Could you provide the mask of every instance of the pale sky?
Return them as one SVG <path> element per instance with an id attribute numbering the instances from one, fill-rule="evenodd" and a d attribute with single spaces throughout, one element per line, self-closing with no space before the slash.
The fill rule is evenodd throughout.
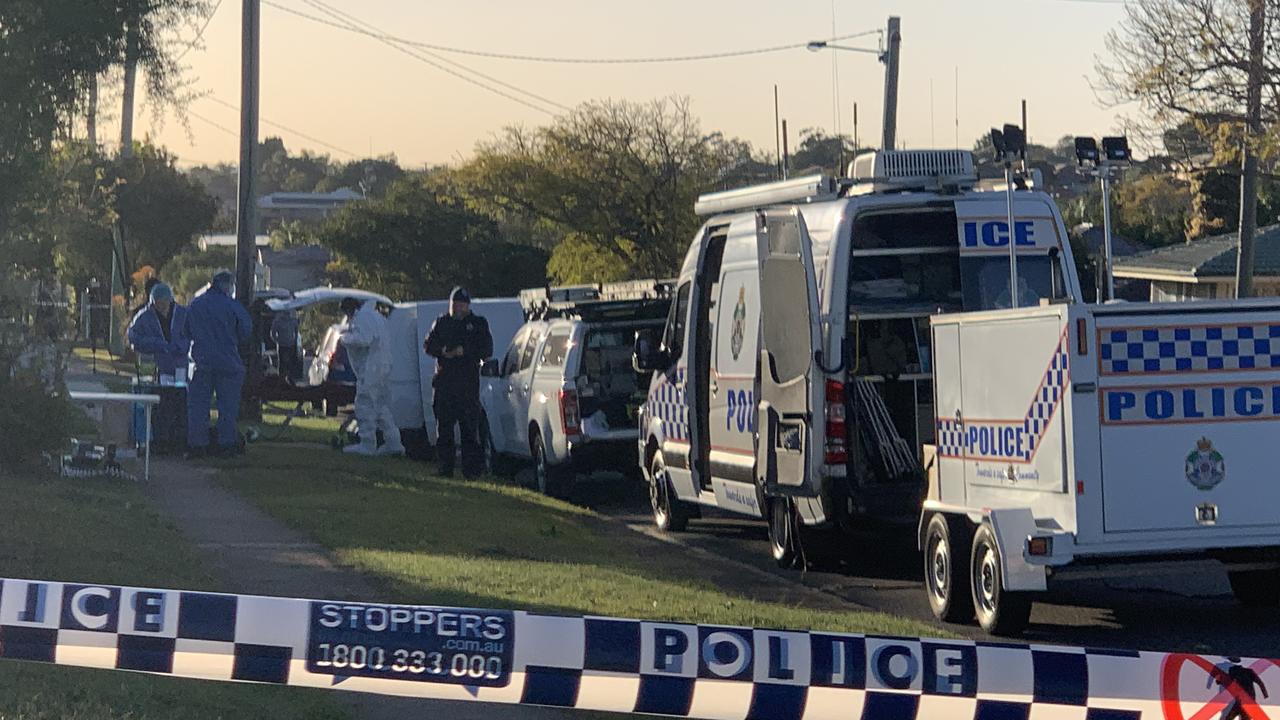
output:
<path id="1" fill-rule="evenodd" d="M 1123 4 L 1106 0 L 835 0 L 836 35 L 883 28 L 890 14 L 902 17 L 902 47 L 898 140 L 910 147 L 954 147 L 957 135 L 956 72 L 959 76 L 958 138 L 964 148 L 991 126 L 1019 120 L 1019 100 L 1028 100 L 1030 139 L 1048 144 L 1065 134 L 1105 134 L 1121 129 L 1117 111 L 1100 106 L 1090 86 L 1095 56 L 1104 53 L 1104 34 L 1123 17 Z M 394 153 L 408 167 L 469 158 L 476 143 L 509 124 L 540 125 L 552 117 L 467 83 L 371 38 L 323 26 L 265 4 L 262 8 L 262 135 L 281 135 L 292 152 L 305 148 L 349 160 L 349 156 L 298 136 L 299 132 L 360 156 Z M 604 58 L 685 55 L 767 47 L 832 37 L 832 0 L 653 0 L 625 3 L 602 0 L 494 0 L 462 3 L 455 0 L 326 0 L 329 4 L 391 35 L 439 45 L 523 55 Z M 834 129 L 832 53 L 798 49 L 750 57 L 655 65 L 571 65 L 499 60 L 442 53 L 435 54 L 565 106 L 605 97 L 641 100 L 674 95 L 687 96 L 705 131 L 718 130 L 772 152 L 774 145 L 773 87 L 776 82 L 793 144 L 803 127 Z M 204 48 L 186 54 L 193 90 L 209 94 L 189 105 L 193 113 L 235 132 L 238 127 L 238 106 L 241 0 L 223 0 L 204 35 Z M 850 133 L 854 102 L 858 102 L 860 138 L 865 145 L 879 142 L 884 70 L 873 55 L 838 52 L 840 128 Z M 158 124 L 146 107 L 139 109 L 135 132 L 165 144 L 185 165 L 236 159 L 237 137 L 192 115 L 189 133 L 171 119 Z M 302 0 L 270 0 L 312 15 L 322 14 Z M 875 48 L 874 34 L 845 43 Z M 104 139 L 118 139 L 116 128 L 107 126 Z"/>

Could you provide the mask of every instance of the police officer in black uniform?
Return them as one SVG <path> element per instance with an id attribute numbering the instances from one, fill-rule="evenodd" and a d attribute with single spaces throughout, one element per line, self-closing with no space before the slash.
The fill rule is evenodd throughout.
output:
<path id="1" fill-rule="evenodd" d="M 478 428 L 480 416 L 479 388 L 481 363 L 493 355 L 493 343 L 487 321 L 470 311 L 470 296 L 463 287 L 455 287 L 451 293 L 449 311 L 436 319 L 424 342 L 424 351 L 437 360 L 436 371 L 432 384 L 434 389 L 433 407 L 438 429 L 437 455 L 441 462 L 441 475 L 452 476 L 455 461 L 454 426 L 458 427 L 461 442 L 463 475 L 469 478 L 477 477 L 483 471 L 483 454 L 479 442 Z"/>

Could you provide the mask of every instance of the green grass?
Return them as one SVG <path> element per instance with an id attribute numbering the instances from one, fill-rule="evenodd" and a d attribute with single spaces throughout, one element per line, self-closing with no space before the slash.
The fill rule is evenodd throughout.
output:
<path id="1" fill-rule="evenodd" d="M 309 416 L 290 419 L 288 426 L 284 424 L 287 414 L 293 410 L 292 404 L 282 403 L 264 404 L 262 421 L 241 420 L 239 424 L 242 431 L 250 427 L 255 427 L 259 430 L 261 441 L 271 443 L 316 443 L 328 445 L 337 432 L 340 422 L 337 418 L 329 418 L 319 411 L 312 410 L 309 405 L 303 406 Z"/>
<path id="2" fill-rule="evenodd" d="M 140 372 L 142 377 L 149 377 L 155 373 L 155 366 L 153 362 L 145 357 L 140 360 L 140 365 L 135 365 L 135 361 L 112 355 L 105 347 L 99 347 L 96 351 L 96 363 L 99 374 L 106 375 L 116 375 L 131 378 Z M 71 349 L 72 354 L 78 359 L 92 366 L 95 354 L 92 348 L 78 346 Z"/>
<path id="3" fill-rule="evenodd" d="M 201 568 L 198 558 L 175 529 L 154 512 L 133 482 L 107 479 L 69 480 L 41 474 L 0 471 L 0 497 L 4 497 L 4 520 L 0 525 L 0 576 L 187 589 L 216 589 L 213 579 Z M 0 718 L 11 720 L 70 718 L 78 720 L 123 719 L 272 717 L 277 718 L 345 718 L 333 698 L 314 690 L 220 683 L 99 670 L 5 662 L 0 663 Z"/>
<path id="4" fill-rule="evenodd" d="M 333 549 L 342 562 L 382 580 L 393 601 L 531 610 L 570 614 L 588 613 L 648 619 L 905 635 L 938 635 L 938 629 L 889 615 L 845 609 L 833 603 L 814 608 L 773 601 L 792 588 L 756 582 L 753 595 L 721 589 L 748 586 L 736 565 L 708 564 L 696 556 L 630 531 L 591 512 L 508 484 L 444 479 L 431 475 L 423 465 L 400 459 L 367 459 L 280 445 L 253 451 L 247 458 L 220 463 L 220 479 L 276 516 Z"/>

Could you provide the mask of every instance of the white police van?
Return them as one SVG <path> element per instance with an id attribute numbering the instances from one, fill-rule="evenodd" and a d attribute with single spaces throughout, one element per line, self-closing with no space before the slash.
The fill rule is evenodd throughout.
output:
<path id="1" fill-rule="evenodd" d="M 865 154 L 854 160 L 848 180 L 816 176 L 704 196 L 696 209 L 710 218 L 687 254 L 664 335 L 637 340 L 636 367 L 655 372 L 639 441 L 656 523 L 677 530 L 706 505 L 767 519 L 773 554 L 780 564 L 793 567 L 847 544 L 837 532 L 892 521 L 918 522 L 931 605 L 940 619 L 977 620 L 990 632 L 1017 632 L 1028 622 L 1029 596 L 1067 565 L 1158 556 L 1210 555 L 1230 564 L 1232 586 L 1244 602 L 1280 602 L 1280 484 L 1266 482 L 1264 439 L 1280 418 L 1280 305 L 1273 301 L 1084 305 L 1061 216 L 1051 198 L 1022 181 L 1013 195 L 1014 227 L 1010 234 L 1004 187 L 976 179 L 971 153 L 963 151 L 897 151 Z M 1009 235 L 1018 258 L 1017 310 L 1010 308 Z"/>

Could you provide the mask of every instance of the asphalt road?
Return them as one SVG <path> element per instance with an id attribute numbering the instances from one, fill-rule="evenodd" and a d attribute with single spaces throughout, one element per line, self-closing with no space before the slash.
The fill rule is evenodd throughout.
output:
<path id="1" fill-rule="evenodd" d="M 1280 612 L 1242 608 L 1232 598 L 1222 566 L 1207 560 L 1178 567 L 1177 574 L 1137 565 L 1129 578 L 1099 580 L 1058 580 L 1035 604 L 1025 641 L 1114 648 L 1274 657 L 1280 654 Z M 850 555 L 855 559 L 837 572 L 804 572 L 778 569 L 769 556 L 765 524 L 712 511 L 700 520 L 691 521 L 688 531 L 667 536 L 689 546 L 699 548 L 776 575 L 779 582 L 800 583 L 860 606 L 928 622 L 958 634 L 980 639 L 986 636 L 975 626 L 946 625 L 933 618 L 921 583 L 922 565 L 911 530 L 896 536 L 873 536 L 851 539 Z M 579 480 L 569 499 L 619 520 L 638 531 L 655 534 L 642 485 L 600 475 L 589 481 Z"/>

